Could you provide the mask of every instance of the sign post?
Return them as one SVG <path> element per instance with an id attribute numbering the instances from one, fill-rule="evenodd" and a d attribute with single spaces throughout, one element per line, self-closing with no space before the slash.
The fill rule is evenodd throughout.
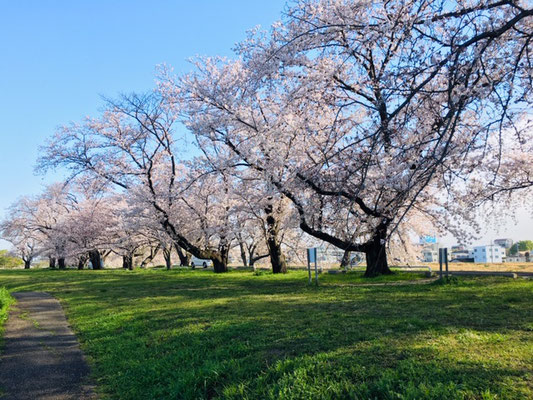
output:
<path id="1" fill-rule="evenodd" d="M 314 263 L 315 271 L 315 279 L 317 286 L 318 284 L 318 274 L 317 253 L 317 248 L 308 248 L 307 250 L 308 266 L 308 272 L 309 284 L 313 283 L 312 282 L 311 264 Z"/>
<path id="2" fill-rule="evenodd" d="M 448 257 L 448 249 L 446 248 L 444 248 L 444 258 L 446 270 L 446 278 L 449 278 L 449 274 Z"/>
<path id="3" fill-rule="evenodd" d="M 440 279 L 444 278 L 443 277 L 443 264 L 445 264 L 446 279 L 447 278 L 449 277 L 448 252 L 448 248 L 439 248 L 439 264 L 440 270 L 439 275 L 440 273 Z"/>
<path id="4" fill-rule="evenodd" d="M 308 273 L 308 277 L 309 283 L 310 285 L 312 281 L 311 268 L 311 248 L 308 248 L 307 251 L 307 259 Z"/>
<path id="5" fill-rule="evenodd" d="M 439 271 L 440 279 L 443 279 L 443 250 L 445 249 L 439 248 Z"/>

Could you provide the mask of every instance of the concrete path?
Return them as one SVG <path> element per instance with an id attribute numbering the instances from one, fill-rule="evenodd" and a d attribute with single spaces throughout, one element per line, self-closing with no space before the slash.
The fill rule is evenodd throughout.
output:
<path id="1" fill-rule="evenodd" d="M 29 292 L 12 293 L 17 300 L 11 311 L 5 327 L 4 346 L 0 358 L 0 400 L 41 399 L 45 400 L 96 399 L 88 382 L 89 369 L 81 351 L 77 340 L 66 320 L 60 303 L 47 293 Z"/>

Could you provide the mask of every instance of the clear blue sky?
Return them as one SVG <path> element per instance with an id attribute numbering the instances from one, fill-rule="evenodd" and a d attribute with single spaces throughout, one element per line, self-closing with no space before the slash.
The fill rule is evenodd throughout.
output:
<path id="1" fill-rule="evenodd" d="M 34 175 L 33 170 L 39 147 L 57 126 L 96 113 L 101 104 L 100 95 L 113 96 L 121 92 L 140 91 L 154 87 L 155 65 L 165 63 L 172 65 L 177 73 L 192 69 L 187 59 L 196 55 L 216 55 L 231 56 L 233 44 L 245 38 L 246 31 L 257 25 L 267 28 L 280 17 L 286 0 L 164 0 L 160 1 L 104 0 L 46 0 L 0 0 L 0 172 L 1 180 L 0 201 L 0 219 L 4 214 L 4 210 L 21 195 L 39 193 L 43 183 L 54 181 L 55 176 L 39 177 Z"/>
<path id="2" fill-rule="evenodd" d="M 153 87 L 155 66 L 161 63 L 171 64 L 178 73 L 192 69 L 186 60 L 194 55 L 218 55 L 231 56 L 233 44 L 245 38 L 245 31 L 259 24 L 265 28 L 280 17 L 286 0 L 162 0 L 158 1 L 108 0 L 33 0 L 0 0 L 0 173 L 1 179 L 0 202 L 0 219 L 6 208 L 20 196 L 39 193 L 43 184 L 58 178 L 50 175 L 44 178 L 33 175 L 33 170 L 39 147 L 57 126 L 96 113 L 101 103 L 99 95 L 113 96 L 120 92 L 141 91 Z M 504 235 L 533 238 L 531 214 L 523 214 L 526 218 L 520 218 L 523 226 L 489 234 L 487 238 Z M 5 247 L 5 243 L 0 242 L 0 248 Z"/>

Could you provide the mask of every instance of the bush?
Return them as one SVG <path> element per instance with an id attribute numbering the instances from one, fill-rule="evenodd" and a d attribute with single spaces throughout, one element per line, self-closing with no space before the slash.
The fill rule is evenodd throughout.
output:
<path id="1" fill-rule="evenodd" d="M 17 257 L 13 257 L 8 254 L 7 250 L 0 250 L 0 268 L 14 268 L 20 266 L 24 264 L 23 260 Z"/>

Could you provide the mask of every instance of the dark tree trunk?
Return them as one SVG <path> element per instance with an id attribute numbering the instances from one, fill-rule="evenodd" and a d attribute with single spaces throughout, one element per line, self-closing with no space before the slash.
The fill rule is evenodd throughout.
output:
<path id="1" fill-rule="evenodd" d="M 30 269 L 31 264 L 31 260 L 24 260 L 24 269 Z"/>
<path id="2" fill-rule="evenodd" d="M 49 259 L 49 268 L 54 269 L 56 268 L 56 258 L 50 256 Z"/>
<path id="3" fill-rule="evenodd" d="M 272 268 L 273 273 L 287 273 L 287 265 L 285 257 L 282 252 L 281 245 L 279 238 L 279 227 L 278 222 L 273 214 L 273 207 L 270 203 L 265 209 L 267 216 L 266 220 L 267 224 L 267 236 L 266 240 L 271 262 Z"/>
<path id="4" fill-rule="evenodd" d="M 272 267 L 273 273 L 287 273 L 287 265 L 285 257 L 282 252 L 281 247 L 276 237 L 271 239 L 267 240 L 267 244 L 269 251 L 270 259 Z"/>
<path id="5" fill-rule="evenodd" d="M 257 246 L 256 244 L 252 243 L 251 245 L 247 247 L 248 253 L 248 258 L 249 262 L 248 266 L 253 268 L 255 272 L 255 262 L 259 260 L 255 257 L 255 253 Z"/>
<path id="6" fill-rule="evenodd" d="M 343 268 L 350 266 L 351 256 L 351 251 L 347 250 L 345 250 L 342 258 L 340 267 Z"/>
<path id="7" fill-rule="evenodd" d="M 67 268 L 66 267 L 65 258 L 61 257 L 62 258 L 58 258 L 58 268 L 62 270 Z"/>
<path id="8" fill-rule="evenodd" d="M 88 260 L 86 256 L 82 256 L 78 258 L 78 270 L 83 270 Z"/>
<path id="9" fill-rule="evenodd" d="M 93 270 L 101 270 L 103 266 L 103 263 L 100 252 L 98 250 L 94 249 L 89 252 L 89 259 L 91 263 Z"/>
<path id="10" fill-rule="evenodd" d="M 386 274 L 391 274 L 392 272 L 388 267 L 386 251 L 386 247 L 387 225 L 382 224 L 377 227 L 377 229 L 371 241 L 367 242 L 365 250 L 366 260 L 367 265 L 365 273 L 365 277 L 374 277 Z"/>
<path id="11" fill-rule="evenodd" d="M 212 262 L 213 262 L 214 272 L 216 273 L 220 273 L 227 272 L 228 270 L 228 265 L 229 247 L 227 244 L 224 244 L 220 245 L 219 250 L 217 257 L 211 258 Z"/>
<path id="12" fill-rule="evenodd" d="M 249 266 L 246 254 L 245 247 L 243 242 L 239 240 L 239 245 L 241 258 L 244 267 L 248 267 Z"/>
<path id="13" fill-rule="evenodd" d="M 167 271 L 168 270 L 170 270 L 172 266 L 171 259 L 171 252 L 172 248 L 170 247 L 171 248 L 164 247 L 163 250 L 163 254 L 165 261 Z"/>
<path id="14" fill-rule="evenodd" d="M 124 255 L 123 258 L 123 267 L 124 269 L 133 270 L 133 256 L 131 255 Z"/>
<path id="15" fill-rule="evenodd" d="M 177 245 L 175 246 L 176 250 L 176 251 L 180 260 L 180 266 L 190 266 L 191 254 L 183 250 Z"/>
<path id="16" fill-rule="evenodd" d="M 224 260 L 216 258 L 217 259 L 212 259 L 215 273 L 221 273 L 226 272 L 228 271 L 227 262 L 224 261 Z"/>
<path id="17" fill-rule="evenodd" d="M 255 269 L 255 263 L 260 260 L 264 258 L 269 257 L 269 254 L 263 254 L 265 255 L 254 256 L 250 256 L 250 264 L 249 266 Z"/>

